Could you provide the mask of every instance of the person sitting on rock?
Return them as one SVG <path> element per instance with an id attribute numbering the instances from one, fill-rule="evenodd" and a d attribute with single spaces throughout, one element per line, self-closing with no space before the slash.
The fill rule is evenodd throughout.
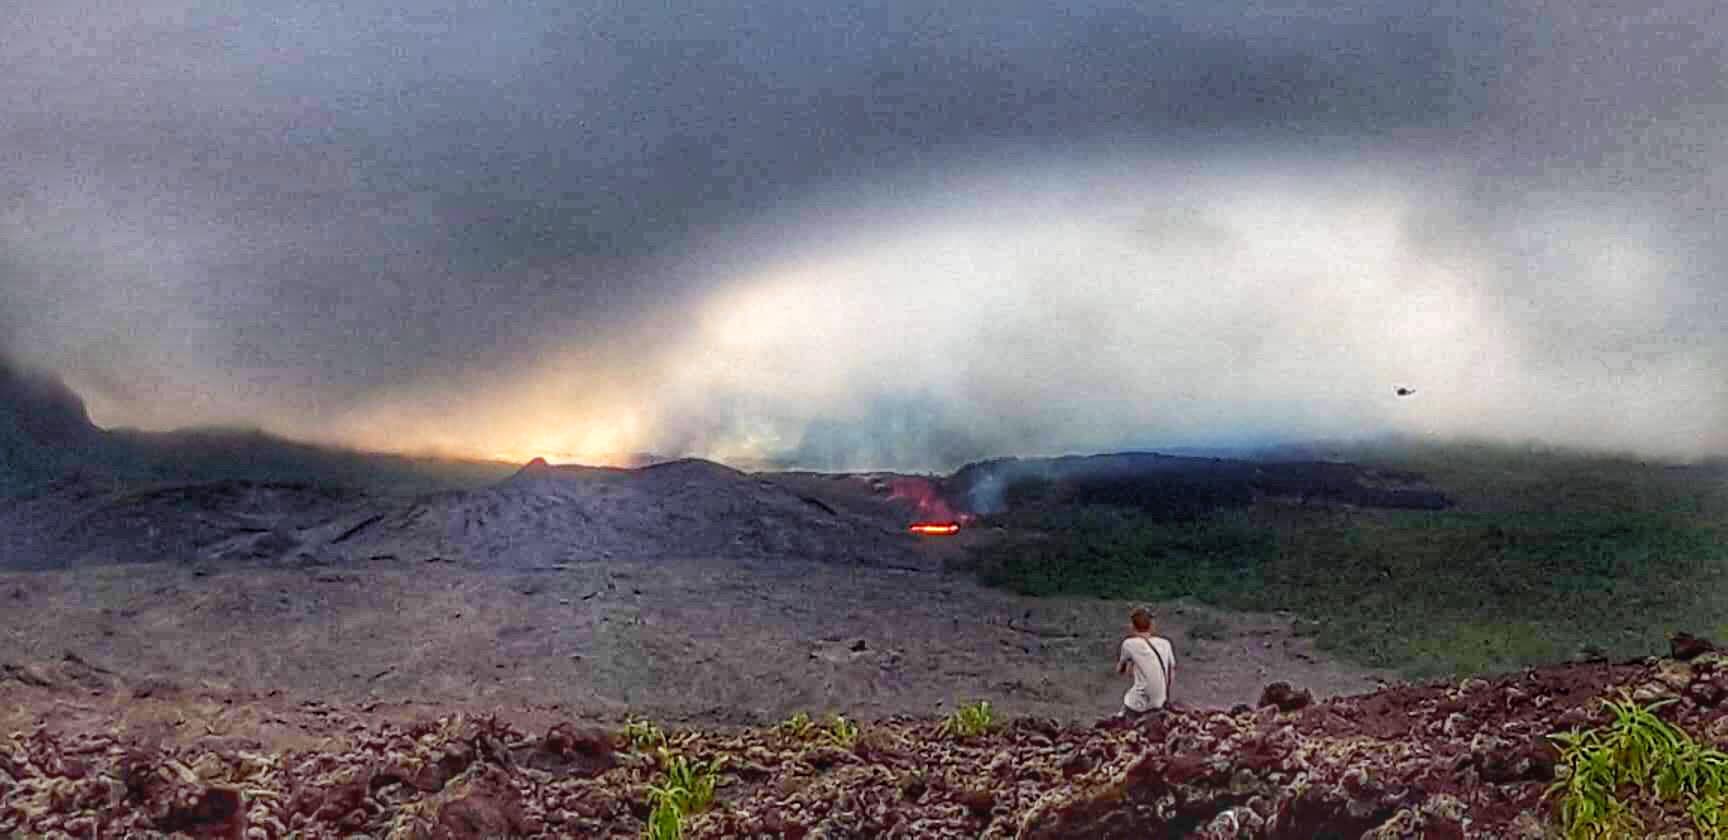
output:
<path id="1" fill-rule="evenodd" d="M 1151 613 L 1143 608 L 1135 608 L 1130 614 L 1131 634 L 1121 643 L 1117 667 L 1117 674 L 1127 674 L 1132 669 L 1134 683 L 1124 696 L 1121 716 L 1132 721 L 1154 712 L 1161 711 L 1166 708 L 1172 684 L 1174 657 L 1173 648 L 1169 640 L 1154 634 L 1154 625 Z"/>

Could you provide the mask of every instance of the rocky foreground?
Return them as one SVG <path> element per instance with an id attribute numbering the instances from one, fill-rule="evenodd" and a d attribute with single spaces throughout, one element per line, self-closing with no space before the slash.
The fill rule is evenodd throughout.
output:
<path id="1" fill-rule="evenodd" d="M 1182 710 L 1128 728 L 1108 722 L 1084 726 L 1021 718 L 969 739 L 945 734 L 939 721 L 898 718 L 865 723 L 848 747 L 818 731 L 795 733 L 787 728 L 670 732 L 670 750 L 695 760 L 726 759 L 713 807 L 685 822 L 688 837 L 1116 838 L 1549 837 L 1555 832 L 1554 804 L 1542 799 L 1559 757 L 1546 735 L 1608 721 L 1598 699 L 1626 690 L 1642 703 L 1674 697 L 1659 713 L 1703 742 L 1728 745 L 1728 657 L 1696 645 L 1663 659 L 1556 666 L 1458 684 L 1399 685 L 1371 694 L 1311 703 L 1303 692 L 1271 685 L 1260 709 Z M 642 833 L 661 759 L 641 735 L 565 722 L 531 734 L 491 717 L 459 714 L 415 723 L 367 725 L 351 713 L 325 707 L 314 710 L 347 735 L 343 749 L 266 752 L 147 743 L 91 728 L 59 733 L 47 723 L 0 739 L 0 836 L 67 838 L 111 837 L 635 837 Z"/>

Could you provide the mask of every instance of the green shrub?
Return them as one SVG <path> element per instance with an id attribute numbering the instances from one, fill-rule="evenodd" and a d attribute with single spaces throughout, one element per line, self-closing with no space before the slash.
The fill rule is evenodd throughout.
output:
<path id="1" fill-rule="evenodd" d="M 1432 677 L 1510 671 L 1524 664 L 1553 662 L 1564 658 L 1566 652 L 1548 637 L 1540 625 L 1530 622 L 1486 622 L 1478 624 L 1446 624 L 1432 628 L 1430 633 L 1410 639 L 1389 652 L 1389 658 L 1400 661 L 1407 673 L 1418 677 Z"/>
<path id="2" fill-rule="evenodd" d="M 628 745 L 634 752 L 666 747 L 669 743 L 665 732 L 653 722 L 645 719 L 632 718 L 627 720 L 624 733 Z"/>
<path id="3" fill-rule="evenodd" d="M 1478 673 L 1549 663 L 1589 644 L 1619 658 L 1647 654 L 1666 626 L 1714 628 L 1728 620 L 1728 531 L 1709 521 L 1658 511 L 1293 511 L 1273 505 L 1180 523 L 1163 522 L 1123 509 L 1073 506 L 1007 514 L 990 520 L 1008 528 L 1009 539 L 978 548 L 972 560 L 982 582 L 1028 595 L 1101 597 L 1144 602 L 1187 596 L 1217 607 L 1251 611 L 1286 611 L 1300 617 L 1299 635 L 1312 635 L 1320 648 L 1363 666 L 1400 669 L 1412 679 Z M 1201 626 L 1194 638 L 1206 638 L 1211 628 Z"/>
<path id="4" fill-rule="evenodd" d="M 987 549 L 978 562 L 983 583 L 1034 596 L 1095 595 L 1153 601 L 1193 595 L 1211 601 L 1227 590 L 1257 585 L 1261 564 L 1276 555 L 1277 541 L 1272 531 L 1255 526 L 1242 515 L 1229 514 L 1183 522 L 1163 522 L 1135 512 L 1112 508 L 1078 507 L 1004 518 L 996 523 L 1049 535 Z"/>
<path id="5" fill-rule="evenodd" d="M 680 840 L 684 837 L 683 814 L 677 807 L 668 800 L 656 798 L 643 835 L 646 840 Z"/>
<path id="6" fill-rule="evenodd" d="M 807 740 L 814 734 L 815 726 L 811 718 L 807 713 L 801 711 L 794 714 L 777 727 L 783 732 L 799 740 Z"/>
<path id="7" fill-rule="evenodd" d="M 944 720 L 940 731 L 944 736 L 964 738 L 984 734 L 991 730 L 994 724 L 993 711 L 988 701 L 980 700 L 975 703 L 960 706 Z"/>
<path id="8" fill-rule="evenodd" d="M 1623 692 L 1621 702 L 1605 702 L 1615 719 L 1605 727 L 1549 736 L 1560 747 L 1562 771 L 1545 795 L 1561 794 L 1560 811 L 1562 826 L 1568 840 L 1584 840 L 1645 834 L 1644 825 L 1620 794 L 1631 791 L 1664 803 L 1682 805 L 1701 838 L 1711 840 L 1728 839 L 1728 753 L 1698 744 L 1689 735 L 1656 716 L 1654 710 L 1675 701 L 1669 699 L 1642 708 Z"/>
<path id="9" fill-rule="evenodd" d="M 661 779 L 650 785 L 651 810 L 644 836 L 650 840 L 682 840 L 684 818 L 707 810 L 712 805 L 720 771 L 724 764 L 724 757 L 707 762 L 693 762 L 661 746 L 657 751 L 661 767 Z"/>
<path id="10" fill-rule="evenodd" d="M 838 746 L 844 749 L 851 749 L 856 743 L 859 736 L 859 728 L 855 723 L 839 715 L 832 715 L 824 732 L 830 740 Z"/>
<path id="11" fill-rule="evenodd" d="M 665 748 L 660 748 L 659 753 L 664 781 L 661 790 L 676 801 L 684 813 L 698 813 L 706 809 L 712 803 L 719 773 L 725 762 L 724 756 L 708 762 L 692 761 Z"/>

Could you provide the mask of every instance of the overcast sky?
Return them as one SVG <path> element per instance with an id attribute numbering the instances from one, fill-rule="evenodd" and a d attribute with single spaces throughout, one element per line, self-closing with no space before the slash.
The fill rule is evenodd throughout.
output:
<path id="1" fill-rule="evenodd" d="M 816 467 L 941 467 L 979 456 L 1400 433 L 1541 440 L 1681 457 L 1728 451 L 1728 265 L 1726 18 L 1718 2 L 1038 2 L 588 2 L 7 0 L 0 46 L 0 346 L 19 362 L 61 373 L 107 426 L 253 425 L 297 437 L 386 449 L 593 462 L 637 450 L 727 458 L 782 456 Z"/>

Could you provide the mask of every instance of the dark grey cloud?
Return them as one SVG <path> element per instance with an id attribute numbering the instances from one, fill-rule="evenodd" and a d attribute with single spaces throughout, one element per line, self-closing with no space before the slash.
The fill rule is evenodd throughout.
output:
<path id="1" fill-rule="evenodd" d="M 1375 287 L 1388 302 L 1426 294 L 1483 308 L 1477 365 L 1502 352 L 1507 381 L 1623 378 L 1625 394 L 1662 394 L 1723 360 L 1721 251 L 1712 234 L 1723 207 L 1723 19 L 1712 4 L 1246 2 L 1029 4 L 589 3 L 201 3 L 149 0 L 123 6 L 76 0 L 33 8 L 0 47 L 0 331 L 20 358 L 65 372 L 108 423 L 242 422 L 355 442 L 518 454 L 531 447 L 659 446 L 717 453 L 772 450 L 817 460 L 948 460 L 948 452 L 1130 442 L 1230 424 L 1232 436 L 1349 431 L 1344 408 L 1283 393 L 1249 418 L 1201 384 L 1210 365 L 1256 365 L 1307 330 L 1272 292 L 1192 294 L 1205 272 L 1172 278 L 1172 252 L 1200 267 L 1266 244 L 1267 224 L 1312 225 L 1353 249 L 1350 183 L 1385 194 L 1374 206 L 1398 217 L 1378 267 L 1446 266 L 1445 283 Z M 852 307 L 863 331 L 849 338 L 787 321 L 773 354 L 828 386 L 794 401 L 808 383 L 743 382 L 714 314 L 776 272 L 837 254 L 884 272 L 925 232 L 965 228 L 968 253 L 997 251 L 1029 238 L 1021 208 L 1046 205 L 1085 236 L 1054 239 L 1006 284 L 956 270 L 919 279 L 968 291 L 978 312 L 907 337 L 892 308 Z M 1117 346 L 1141 346 L 1120 304 L 1151 288 L 1192 301 L 1188 342 L 1190 370 L 1147 371 L 1089 343 L 1056 341 L 1053 318 L 1112 325 Z M 1158 248 L 1158 260 L 1122 257 L 1149 278 L 1045 309 L 1046 290 L 1109 274 L 1109 265 L 1069 246 L 1083 240 L 1097 247 Z M 1184 381 L 1186 421 L 1164 425 L 1098 393 L 1159 378 Z M 863 363 L 877 340 L 982 369 L 954 382 L 940 363 L 915 376 Z M 1306 251 L 1302 289 L 1338 283 L 1339 266 Z M 1333 379 L 1374 369 L 1361 348 L 1320 365 Z M 1728 403 L 1718 388 L 1680 416 L 1701 429 Z M 791 282 L 837 286 L 804 305 L 865 294 L 822 275 Z M 1659 433 L 1661 424 L 1634 418 L 1604 445 Z M 732 358 L 732 364 L 692 380 L 690 357 Z M 1281 267 L 1270 251 L 1249 282 L 1276 285 Z M 1007 377 L 996 366 L 1037 371 L 1041 379 Z M 917 294 L 888 276 L 883 294 Z M 1684 431 L 1690 449 L 1718 443 Z M 1363 414 L 1362 429 L 1397 422 Z M 1499 429 L 1441 423 L 1442 432 Z"/>

